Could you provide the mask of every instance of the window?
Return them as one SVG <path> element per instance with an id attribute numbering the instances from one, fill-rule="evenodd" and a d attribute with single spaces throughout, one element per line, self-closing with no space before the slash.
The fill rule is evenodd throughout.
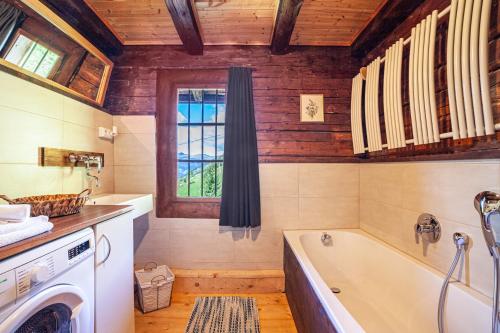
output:
<path id="1" fill-rule="evenodd" d="M 219 69 L 166 69 L 157 71 L 157 108 L 156 112 L 157 170 L 157 190 L 156 213 L 159 218 L 219 218 L 220 212 L 223 166 L 224 128 L 226 105 L 225 99 L 228 71 Z"/>
<path id="2" fill-rule="evenodd" d="M 177 90 L 177 198 L 221 198 L 222 184 L 224 145 L 225 97 L 225 89 L 193 89 L 183 88 Z"/>
<path id="3" fill-rule="evenodd" d="M 59 52 L 44 45 L 30 38 L 25 32 L 21 31 L 16 37 L 14 42 L 8 51 L 5 58 L 7 61 L 45 78 L 51 78 L 55 73 L 57 71 L 62 60 L 62 56 Z"/>

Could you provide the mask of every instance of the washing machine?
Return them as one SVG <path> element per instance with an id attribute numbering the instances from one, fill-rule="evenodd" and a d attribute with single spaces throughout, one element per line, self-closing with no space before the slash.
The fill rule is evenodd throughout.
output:
<path id="1" fill-rule="evenodd" d="M 94 262 L 95 240 L 92 228 L 87 228 L 43 245 L 0 262 L 0 333 L 30 333 L 37 332 L 60 333 L 94 333 Z"/>

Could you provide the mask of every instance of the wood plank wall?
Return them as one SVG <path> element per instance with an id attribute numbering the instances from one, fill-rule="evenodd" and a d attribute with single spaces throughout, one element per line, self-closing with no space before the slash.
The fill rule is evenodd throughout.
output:
<path id="1" fill-rule="evenodd" d="M 446 139 L 438 143 L 418 146 L 410 145 L 405 148 L 389 150 L 385 149 L 380 152 L 366 154 L 365 161 L 369 162 L 382 161 L 425 160 L 439 160 L 471 158 L 500 158 L 500 131 L 495 135 L 479 138 L 458 140 Z M 451 132 L 451 125 L 448 105 L 446 64 L 447 30 L 449 15 L 439 21 L 437 37 L 435 70 L 436 96 L 438 111 L 440 133 Z M 493 0 L 492 16 L 491 16 L 489 64 L 491 94 L 495 123 L 500 123 L 500 70 L 500 28 L 499 24 L 500 10 L 497 0 Z M 411 29 L 435 9 L 442 10 L 450 4 L 450 0 L 427 0 L 421 5 L 400 25 L 387 36 L 380 45 L 367 53 L 367 57 L 363 58 L 363 65 L 367 64 L 376 57 L 384 55 L 386 49 L 401 37 L 408 38 L 411 33 Z M 405 47 L 403 58 L 403 107 L 406 138 L 411 140 L 412 136 L 408 89 L 408 75 L 409 47 Z M 383 143 L 386 143 L 384 120 L 382 113 L 380 117 Z M 382 94 L 379 99 L 382 101 Z M 382 103 L 379 108 L 382 110 Z"/>
<path id="2" fill-rule="evenodd" d="M 206 46 L 204 56 L 189 56 L 180 46 L 126 46 L 122 55 L 114 59 L 115 65 L 111 79 L 105 106 L 114 115 L 154 115 L 156 111 L 156 90 L 157 70 L 162 69 L 219 69 L 231 66 L 249 66 L 254 68 L 254 95 L 258 137 L 259 156 L 261 162 L 350 162 L 358 160 L 353 156 L 350 129 L 350 110 L 351 80 L 361 63 L 351 57 L 349 48 L 341 47 L 296 47 L 289 54 L 277 56 L 271 55 L 268 46 Z M 300 93 L 325 94 L 325 124 L 312 124 L 300 123 L 299 104 Z"/>
<path id="3" fill-rule="evenodd" d="M 218 69 L 232 66 L 250 66 L 254 68 L 255 107 L 258 133 L 259 156 L 261 162 L 360 162 L 500 158 L 500 131 L 493 136 L 459 140 L 445 139 L 439 143 L 419 146 L 409 145 L 405 148 L 389 150 L 353 157 L 350 130 L 350 109 L 351 79 L 358 72 L 361 65 L 365 65 L 375 57 L 384 54 L 386 48 L 400 37 L 408 37 L 412 28 L 434 9 L 443 9 L 449 4 L 450 0 L 427 0 L 420 6 L 400 25 L 389 34 L 379 46 L 369 51 L 364 59 L 356 59 L 350 56 L 350 47 L 296 47 L 288 55 L 272 56 L 267 46 L 207 46 L 203 56 L 188 56 L 181 46 L 126 46 L 122 55 L 115 58 L 115 65 L 105 106 L 112 114 L 129 115 L 140 114 L 154 115 L 156 111 L 156 77 L 158 69 L 172 69 L 189 68 Z M 446 75 L 446 38 L 448 17 L 440 21 L 438 29 L 436 64 L 436 86 L 440 133 L 451 131 L 449 117 Z M 492 19 L 490 33 L 490 83 L 495 122 L 500 123 L 499 91 L 500 73 L 500 36 L 498 0 L 493 0 Z M 301 93 L 321 93 L 325 95 L 325 124 L 304 124 L 299 121 L 299 97 Z M 409 48 L 405 48 L 403 95 L 406 137 L 412 138 L 407 85 Z M 385 144 L 384 118 L 381 112 L 382 137 Z"/>

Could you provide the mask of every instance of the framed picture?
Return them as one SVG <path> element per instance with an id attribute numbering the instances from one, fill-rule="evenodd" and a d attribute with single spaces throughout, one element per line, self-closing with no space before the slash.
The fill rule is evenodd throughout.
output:
<path id="1" fill-rule="evenodd" d="M 322 94 L 301 94 L 300 97 L 301 122 L 324 122 L 324 98 Z"/>

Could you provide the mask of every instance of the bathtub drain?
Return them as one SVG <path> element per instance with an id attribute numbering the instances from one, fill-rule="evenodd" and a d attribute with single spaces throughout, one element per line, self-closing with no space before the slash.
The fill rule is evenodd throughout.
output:
<path id="1" fill-rule="evenodd" d="M 342 291 L 340 289 L 335 287 L 332 287 L 330 288 L 333 293 L 339 293 Z"/>

